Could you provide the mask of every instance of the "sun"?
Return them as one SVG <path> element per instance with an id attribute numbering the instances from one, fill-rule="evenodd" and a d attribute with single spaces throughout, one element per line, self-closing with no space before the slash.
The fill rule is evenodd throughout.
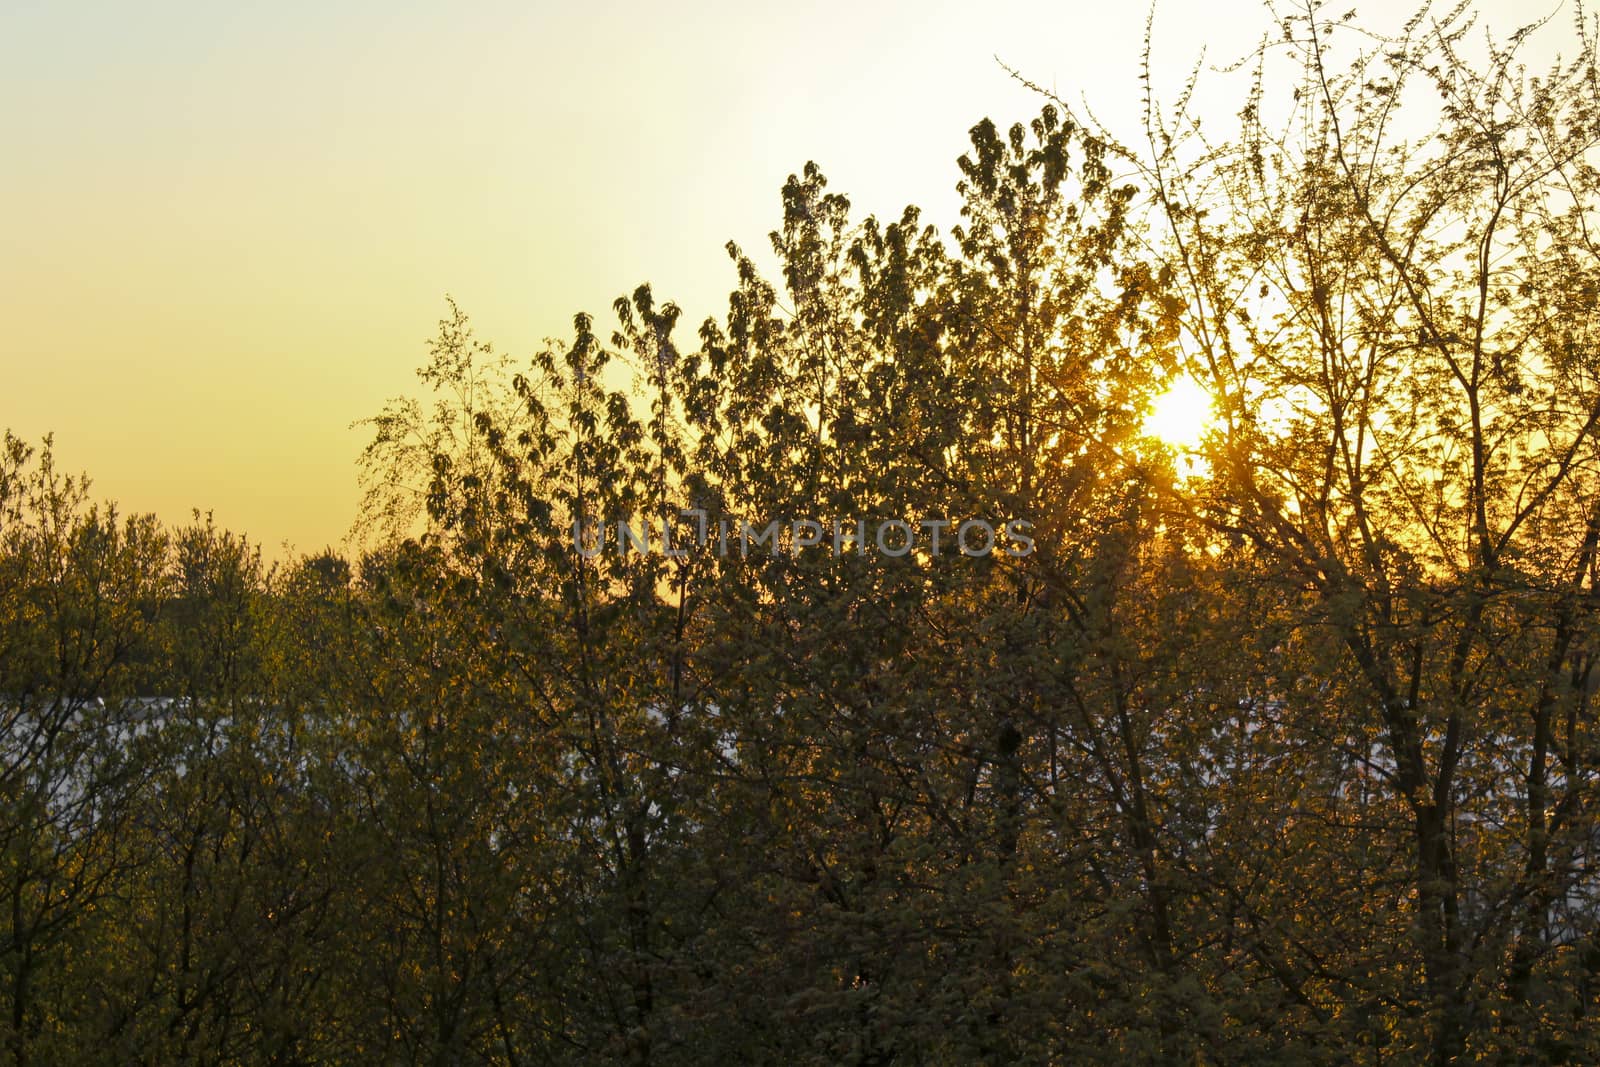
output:
<path id="1" fill-rule="evenodd" d="M 1160 440 L 1176 450 L 1185 451 L 1197 448 L 1214 419 L 1213 400 L 1209 393 L 1187 376 L 1180 376 L 1171 382 L 1167 391 L 1154 401 L 1142 425 L 1145 433 Z"/>

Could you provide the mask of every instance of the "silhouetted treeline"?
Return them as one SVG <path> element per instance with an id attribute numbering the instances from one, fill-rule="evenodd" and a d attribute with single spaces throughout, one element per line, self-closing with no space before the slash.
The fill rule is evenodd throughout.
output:
<path id="1" fill-rule="evenodd" d="M 1200 141 L 1187 113 L 1152 104 L 1143 147 L 1127 148 L 1052 103 L 1027 127 L 975 126 L 960 168 L 963 221 L 945 237 L 918 216 L 858 222 L 813 165 L 784 186 L 773 281 L 736 248 L 729 310 L 689 337 L 646 285 L 527 362 L 497 355 L 452 304 L 411 398 L 371 419 L 361 550 L 266 565 L 250 542 L 200 517 L 180 528 L 118 513 L 8 433 L 0 476 L 0 1046 L 19 1064 L 1403 1063 L 1600 1061 L 1599 739 L 1594 704 L 1600 538 L 1599 100 L 1592 38 L 1576 34 L 1565 66 L 1525 78 L 1512 39 L 1474 67 L 1460 11 L 1330 62 L 1347 25 L 1297 14 L 1270 38 L 1233 139 Z M 1141 429 L 1149 401 L 1182 372 L 1216 397 L 1216 422 L 1198 456 L 1182 457 Z M 1033 552 L 961 553 L 959 524 L 1030 522 Z M 833 521 L 913 527 L 914 551 L 835 549 Z M 574 536 L 622 521 L 651 532 L 650 552 Z M 775 522 L 777 541 L 747 546 L 737 532 Z"/>

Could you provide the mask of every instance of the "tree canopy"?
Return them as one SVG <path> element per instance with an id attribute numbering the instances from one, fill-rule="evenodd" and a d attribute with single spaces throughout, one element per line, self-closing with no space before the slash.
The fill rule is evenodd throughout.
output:
<path id="1" fill-rule="evenodd" d="M 1591 25 L 1578 13 L 1561 61 L 1535 75 L 1520 58 L 1538 27 L 1485 37 L 1464 4 L 1379 36 L 1312 3 L 1272 18 L 1227 137 L 1180 100 L 1146 99 L 1143 131 L 1110 131 L 1053 97 L 1025 124 L 976 123 L 957 166 L 962 218 L 944 234 L 910 206 L 895 220 L 859 219 L 814 163 L 784 184 L 771 278 L 736 245 L 727 312 L 688 332 L 647 283 L 526 360 L 499 354 L 452 301 L 410 396 L 369 419 L 360 548 L 268 564 L 249 541 L 199 514 L 180 528 L 92 503 L 87 482 L 7 432 L 0 459 L 0 1046 L 13 1064 L 128 1063 L 1582 1063 L 1600 1061 L 1600 737 L 1593 700 L 1600 643 L 1600 80 Z M 1199 444 L 1161 441 L 1145 420 L 1174 381 L 1202 391 L 1213 411 Z M 995 551 L 968 552 L 967 523 L 990 528 Z"/>

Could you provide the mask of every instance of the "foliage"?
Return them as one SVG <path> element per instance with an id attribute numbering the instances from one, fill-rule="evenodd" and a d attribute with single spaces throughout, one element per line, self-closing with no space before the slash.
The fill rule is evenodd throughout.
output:
<path id="1" fill-rule="evenodd" d="M 1600 535 L 1599 245 L 1600 74 L 1581 16 L 1571 57 L 1536 79 L 1518 65 L 1529 30 L 1474 52 L 1466 6 L 1380 38 L 1311 4 L 1279 20 L 1254 57 L 1237 136 L 1218 143 L 1188 109 L 1149 99 L 1143 144 L 1081 122 L 1060 100 L 1010 130 L 979 122 L 959 163 L 962 221 L 945 237 L 909 207 L 895 220 L 859 219 L 813 163 L 785 184 L 771 280 L 735 245 L 728 311 L 684 339 L 678 309 L 644 285 L 523 363 L 495 353 L 452 301 L 419 375 L 425 396 L 393 400 L 368 426 L 360 550 L 266 564 L 249 541 L 200 516 L 176 530 L 90 502 L 87 483 L 7 433 L 0 462 L 0 1038 L 13 1063 L 1311 1063 L 1594 1062 L 1600 928 L 1593 830 L 1600 780 L 1594 706 Z M 1188 461 L 1142 430 L 1150 401 L 1181 373 L 1216 397 L 1217 422 Z M 1032 553 L 953 551 L 961 520 L 1030 521 Z M 851 542 L 856 520 L 916 526 L 920 547 L 897 555 Z M 776 521 L 775 542 L 747 546 L 742 530 Z M 648 538 L 651 551 L 625 551 L 617 522 Z M 821 524 L 820 545 L 797 544 L 800 519 Z"/>

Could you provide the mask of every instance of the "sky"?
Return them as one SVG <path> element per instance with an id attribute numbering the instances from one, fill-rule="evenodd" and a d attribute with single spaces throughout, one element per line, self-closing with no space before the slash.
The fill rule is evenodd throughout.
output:
<path id="1" fill-rule="evenodd" d="M 0 425 L 33 442 L 53 432 L 58 465 L 90 473 L 96 497 L 180 523 L 197 507 L 278 557 L 342 544 L 359 503 L 356 462 L 369 431 L 351 424 L 416 386 L 413 375 L 451 295 L 497 349 L 525 358 L 587 310 L 606 326 L 612 300 L 643 282 L 684 308 L 683 341 L 705 315 L 723 313 L 734 276 L 723 246 L 730 240 L 759 253 L 779 221 L 783 179 L 815 159 L 858 215 L 896 216 L 910 202 L 944 231 L 959 221 L 954 186 L 968 128 L 987 115 L 1003 126 L 1035 116 L 1044 101 L 1006 74 L 1001 61 L 1123 131 L 1137 128 L 1146 4 L 1105 2 L 853 3 L 379 3 L 284 0 L 268 5 L 3 2 L 0 10 Z M 1258 0 L 1164 0 L 1154 11 L 1154 69 L 1158 88 L 1172 94 L 1198 60 L 1220 67 L 1242 56 L 1272 23 Z M 1479 4 L 1486 22 L 1498 30 L 1558 8 L 1500 0 Z M 1207 73 L 1219 127 L 1226 127 L 1244 91 L 1237 78 Z M 1350 0 L 1364 19 L 1396 21 L 1391 5 Z M 1562 8 L 1551 34 L 1558 44 L 1571 16 Z"/>

